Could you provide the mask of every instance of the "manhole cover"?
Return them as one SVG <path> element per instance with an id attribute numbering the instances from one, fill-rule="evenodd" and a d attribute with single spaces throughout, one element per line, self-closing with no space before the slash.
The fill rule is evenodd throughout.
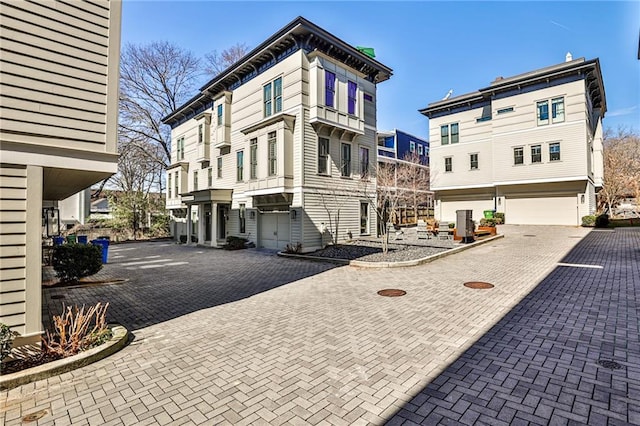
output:
<path id="1" fill-rule="evenodd" d="M 66 297 L 63 295 L 59 294 L 57 295 L 53 295 L 52 294 L 51 299 L 63 299 Z"/>
<path id="2" fill-rule="evenodd" d="M 377 292 L 378 295 L 388 297 L 397 297 L 402 296 L 406 294 L 406 291 L 398 289 L 385 289 Z"/>
<path id="3" fill-rule="evenodd" d="M 36 412 L 35 412 L 23 417 L 23 422 L 34 422 L 40 419 L 46 415 L 48 413 L 47 410 L 41 410 Z"/>
<path id="4" fill-rule="evenodd" d="M 527 237 L 536 237 L 536 235 L 530 234 L 525 234 L 522 236 Z"/>
<path id="5" fill-rule="evenodd" d="M 605 368 L 612 370 L 618 370 L 623 368 L 624 367 L 620 364 L 612 360 L 600 359 L 597 362 L 599 365 Z"/>
<path id="6" fill-rule="evenodd" d="M 465 282 L 463 285 L 468 288 L 475 289 L 490 289 L 494 287 L 494 285 L 486 282 L 479 282 L 473 281 L 475 282 Z"/>

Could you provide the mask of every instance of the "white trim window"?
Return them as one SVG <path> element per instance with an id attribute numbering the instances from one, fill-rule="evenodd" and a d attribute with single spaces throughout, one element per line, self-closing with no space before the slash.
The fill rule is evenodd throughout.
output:
<path id="1" fill-rule="evenodd" d="M 472 153 L 469 155 L 470 163 L 470 170 L 476 170 L 479 168 L 478 165 L 478 153 Z"/>
<path id="2" fill-rule="evenodd" d="M 213 185 L 213 172 L 212 168 L 209 168 L 208 171 L 208 175 L 207 180 L 208 186 L 210 189 Z"/>
<path id="3" fill-rule="evenodd" d="M 441 128 L 441 144 L 444 145 L 451 143 L 452 144 L 459 142 L 459 123 L 450 123 L 452 124 L 442 125 Z"/>
<path id="4" fill-rule="evenodd" d="M 196 191 L 198 190 L 198 170 L 194 170 L 193 173 L 193 190 Z"/>
<path id="5" fill-rule="evenodd" d="M 550 143 L 549 146 L 549 161 L 559 161 L 561 160 L 560 151 L 560 145 L 559 141 L 554 143 Z"/>
<path id="6" fill-rule="evenodd" d="M 282 111 L 282 77 L 280 77 L 263 86 L 263 93 L 264 117 L 268 117 L 274 114 L 278 113 Z"/>
<path id="7" fill-rule="evenodd" d="M 514 147 L 513 149 L 514 161 L 514 165 L 523 165 L 524 163 L 524 148 L 522 147 Z"/>
<path id="8" fill-rule="evenodd" d="M 418 153 L 419 155 L 423 155 L 424 154 L 423 145 L 419 144 L 418 147 Z"/>
<path id="9" fill-rule="evenodd" d="M 198 127 L 198 144 L 202 144 L 204 141 L 204 125 L 202 122 Z"/>
<path id="10" fill-rule="evenodd" d="M 177 161 L 180 161 L 184 159 L 184 137 L 181 137 L 177 139 L 176 144 L 176 155 Z"/>
<path id="11" fill-rule="evenodd" d="M 361 178 L 366 179 L 369 175 L 369 148 L 360 146 L 359 149 L 360 174 Z"/>
<path id="12" fill-rule="evenodd" d="M 178 197 L 179 193 L 179 172 L 176 171 L 174 177 L 174 196 L 177 197 Z"/>
<path id="13" fill-rule="evenodd" d="M 369 206 L 369 202 L 365 201 L 360 201 L 360 234 L 362 235 L 369 234 L 370 222 Z"/>
<path id="14" fill-rule="evenodd" d="M 325 105 L 332 108 L 336 106 L 335 91 L 336 93 L 336 74 L 330 71 L 325 70 Z"/>
<path id="15" fill-rule="evenodd" d="M 219 104 L 217 107 L 217 125 L 219 126 L 223 124 L 223 104 Z"/>
<path id="16" fill-rule="evenodd" d="M 341 176 L 346 177 L 351 177 L 351 145 L 347 143 L 341 143 Z"/>
<path id="17" fill-rule="evenodd" d="M 325 175 L 329 175 L 329 155 L 330 143 L 329 139 L 320 137 L 318 140 L 318 174 Z"/>
<path id="18" fill-rule="evenodd" d="M 223 162 L 223 158 L 221 157 L 217 157 L 217 177 L 218 179 L 222 178 Z"/>
<path id="19" fill-rule="evenodd" d="M 557 97 L 550 100 L 544 100 L 536 102 L 537 120 L 537 125 L 540 126 L 549 124 L 549 104 L 551 101 L 551 122 L 556 123 L 565 122 L 565 112 L 564 97 Z"/>
<path id="20" fill-rule="evenodd" d="M 170 173 L 168 173 L 167 178 L 167 188 L 168 192 L 167 194 L 167 198 L 172 198 L 172 174 Z"/>
<path id="21" fill-rule="evenodd" d="M 257 179 L 257 138 L 252 138 L 250 141 L 250 175 L 250 179 Z"/>
<path id="22" fill-rule="evenodd" d="M 541 163 L 542 161 L 542 156 L 541 145 L 532 145 L 531 148 L 531 162 L 532 164 L 537 163 Z"/>
<path id="23" fill-rule="evenodd" d="M 277 139 L 276 132 L 268 132 L 268 168 L 269 176 L 275 176 L 277 173 Z"/>
<path id="24" fill-rule="evenodd" d="M 445 172 L 452 172 L 452 157 L 444 157 Z"/>
<path id="25" fill-rule="evenodd" d="M 244 177 L 244 152 L 243 150 L 239 150 L 236 154 L 236 160 L 237 174 L 236 178 L 237 182 L 242 182 Z"/>
<path id="26" fill-rule="evenodd" d="M 410 141 L 410 147 L 409 149 L 411 153 L 414 153 L 416 150 L 416 143 L 414 141 Z"/>

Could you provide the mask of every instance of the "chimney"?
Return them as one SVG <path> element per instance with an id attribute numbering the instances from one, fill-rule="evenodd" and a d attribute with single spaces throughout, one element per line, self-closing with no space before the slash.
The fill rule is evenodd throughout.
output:
<path id="1" fill-rule="evenodd" d="M 567 52 L 565 59 L 565 62 L 569 62 L 573 60 L 572 55 L 570 52 Z"/>

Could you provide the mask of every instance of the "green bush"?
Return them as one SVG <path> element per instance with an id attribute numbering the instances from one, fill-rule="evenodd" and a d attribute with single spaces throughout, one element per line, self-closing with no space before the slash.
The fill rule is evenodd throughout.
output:
<path id="1" fill-rule="evenodd" d="M 585 227 L 591 227 L 595 226 L 596 221 L 596 217 L 597 216 L 593 215 L 582 216 L 582 226 Z"/>
<path id="2" fill-rule="evenodd" d="M 20 334 L 12 330 L 6 324 L 0 323 L 0 361 L 5 359 L 11 352 L 13 340 Z"/>
<path id="3" fill-rule="evenodd" d="M 226 244 L 222 247 L 226 250 L 234 250 L 245 249 L 246 245 L 245 244 L 249 241 L 245 238 L 232 236 L 228 236 L 226 240 Z"/>
<path id="4" fill-rule="evenodd" d="M 455 223 L 453 222 L 451 223 L 449 223 L 448 226 L 450 229 L 454 229 L 455 227 Z"/>
<path id="5" fill-rule="evenodd" d="M 504 224 L 505 222 L 505 214 L 502 212 L 495 212 L 494 215 L 495 223 L 499 225 L 500 224 Z"/>
<path id="6" fill-rule="evenodd" d="M 79 244 L 66 244 L 54 247 L 52 259 L 52 264 L 57 276 L 64 282 L 74 282 L 81 278 L 95 274 L 102 268 L 102 250 L 99 246 Z"/>
<path id="7" fill-rule="evenodd" d="M 482 218 L 480 221 L 479 226 L 495 227 L 497 223 L 497 222 L 496 218 L 492 218 L 486 219 L 488 218 Z"/>
<path id="8" fill-rule="evenodd" d="M 609 216 L 606 214 L 601 214 L 596 217 L 595 222 L 595 226 L 598 228 L 604 228 L 608 227 L 609 223 Z"/>

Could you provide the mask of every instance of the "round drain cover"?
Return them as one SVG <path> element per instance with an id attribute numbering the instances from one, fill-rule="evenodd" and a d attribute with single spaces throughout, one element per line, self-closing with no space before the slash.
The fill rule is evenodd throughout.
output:
<path id="1" fill-rule="evenodd" d="M 406 291 L 398 289 L 385 289 L 377 292 L 377 294 L 381 296 L 392 297 L 397 297 L 402 296 L 406 294 Z"/>
<path id="2" fill-rule="evenodd" d="M 624 367 L 620 364 L 612 360 L 600 359 L 597 362 L 599 365 L 605 368 L 613 370 L 618 370 L 623 368 Z"/>
<path id="3" fill-rule="evenodd" d="M 36 412 L 34 412 L 22 418 L 23 422 L 34 422 L 40 419 L 46 415 L 48 413 L 47 410 L 41 410 Z"/>
<path id="4" fill-rule="evenodd" d="M 490 289 L 494 287 L 494 285 L 486 282 L 480 282 L 475 281 L 471 282 L 465 282 L 463 285 L 468 288 L 475 289 Z"/>

